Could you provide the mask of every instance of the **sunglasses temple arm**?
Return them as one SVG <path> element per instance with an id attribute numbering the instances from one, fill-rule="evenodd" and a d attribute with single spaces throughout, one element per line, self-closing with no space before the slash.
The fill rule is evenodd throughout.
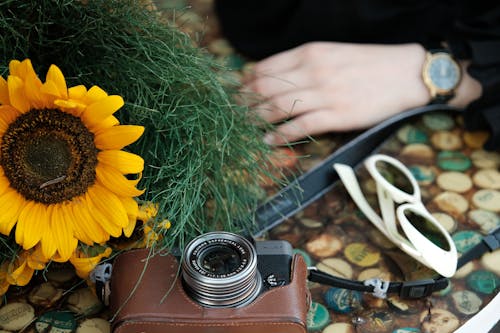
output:
<path id="1" fill-rule="evenodd" d="M 388 191 L 385 190 L 381 184 L 377 183 L 376 188 L 377 186 L 377 191 L 378 201 L 380 209 L 382 216 L 382 220 L 388 233 L 392 235 L 399 235 L 396 224 L 396 214 L 393 199 L 389 195 Z"/>
<path id="2" fill-rule="evenodd" d="M 362 192 L 359 184 L 352 168 L 349 166 L 343 164 L 335 163 L 333 166 L 337 173 L 345 188 L 357 206 L 362 212 L 386 237 L 391 238 L 385 229 L 383 220 L 381 218 L 371 207 L 364 196 Z"/>

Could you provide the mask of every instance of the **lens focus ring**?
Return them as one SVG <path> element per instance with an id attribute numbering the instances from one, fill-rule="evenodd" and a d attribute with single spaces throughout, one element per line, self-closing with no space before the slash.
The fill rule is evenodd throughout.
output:
<path id="1" fill-rule="evenodd" d="M 199 236 L 189 243 L 184 252 L 184 259 L 182 263 L 183 280 L 186 291 L 195 300 L 204 305 L 212 307 L 235 307 L 250 303 L 260 292 L 262 283 L 260 275 L 257 270 L 257 257 L 255 249 L 248 240 L 238 235 L 226 232 L 213 232 Z"/>

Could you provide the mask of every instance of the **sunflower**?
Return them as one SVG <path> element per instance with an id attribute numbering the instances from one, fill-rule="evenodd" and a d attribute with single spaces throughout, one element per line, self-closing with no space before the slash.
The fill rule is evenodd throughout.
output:
<path id="1" fill-rule="evenodd" d="M 43 255 L 47 259 L 56 258 L 60 261 L 67 261 L 76 249 L 79 241 L 88 245 L 105 243 L 110 237 L 129 236 L 135 226 L 138 206 L 134 198 L 144 192 L 136 188 L 140 177 L 130 177 L 143 173 L 144 161 L 140 156 L 121 150 L 126 146 L 136 141 L 144 131 L 143 126 L 121 125 L 113 114 L 125 104 L 122 97 L 108 94 L 96 85 L 88 89 L 81 85 L 67 88 L 65 77 L 57 66 L 51 64 L 44 83 L 36 75 L 30 60 L 21 61 L 14 60 L 9 63 L 9 75 L 7 79 L 0 77 L 0 212 L 0 232 L 8 236 L 15 226 L 15 240 L 25 251 L 39 244 Z"/>

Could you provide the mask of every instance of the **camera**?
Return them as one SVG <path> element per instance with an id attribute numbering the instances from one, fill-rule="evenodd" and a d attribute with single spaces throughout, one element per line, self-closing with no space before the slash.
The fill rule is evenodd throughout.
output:
<path id="1" fill-rule="evenodd" d="M 302 257 L 293 255 L 291 244 L 285 241 L 253 241 L 236 234 L 225 232 L 211 232 L 194 238 L 184 249 L 183 253 L 162 253 L 151 256 L 148 248 L 124 252 L 115 259 L 110 284 L 110 309 L 114 314 L 113 333 L 142 332 L 154 333 L 161 332 L 177 333 L 200 332 L 220 333 L 225 332 L 260 332 L 281 333 L 306 332 L 306 316 L 310 300 L 306 286 L 307 268 Z"/>

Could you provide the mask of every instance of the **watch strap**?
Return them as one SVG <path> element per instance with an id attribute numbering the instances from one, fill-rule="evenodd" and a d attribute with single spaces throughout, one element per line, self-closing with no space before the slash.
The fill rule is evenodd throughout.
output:
<path id="1" fill-rule="evenodd" d="M 445 94 L 439 94 L 434 97 L 429 103 L 430 104 L 445 104 L 456 95 L 453 93 L 443 95 Z"/>

